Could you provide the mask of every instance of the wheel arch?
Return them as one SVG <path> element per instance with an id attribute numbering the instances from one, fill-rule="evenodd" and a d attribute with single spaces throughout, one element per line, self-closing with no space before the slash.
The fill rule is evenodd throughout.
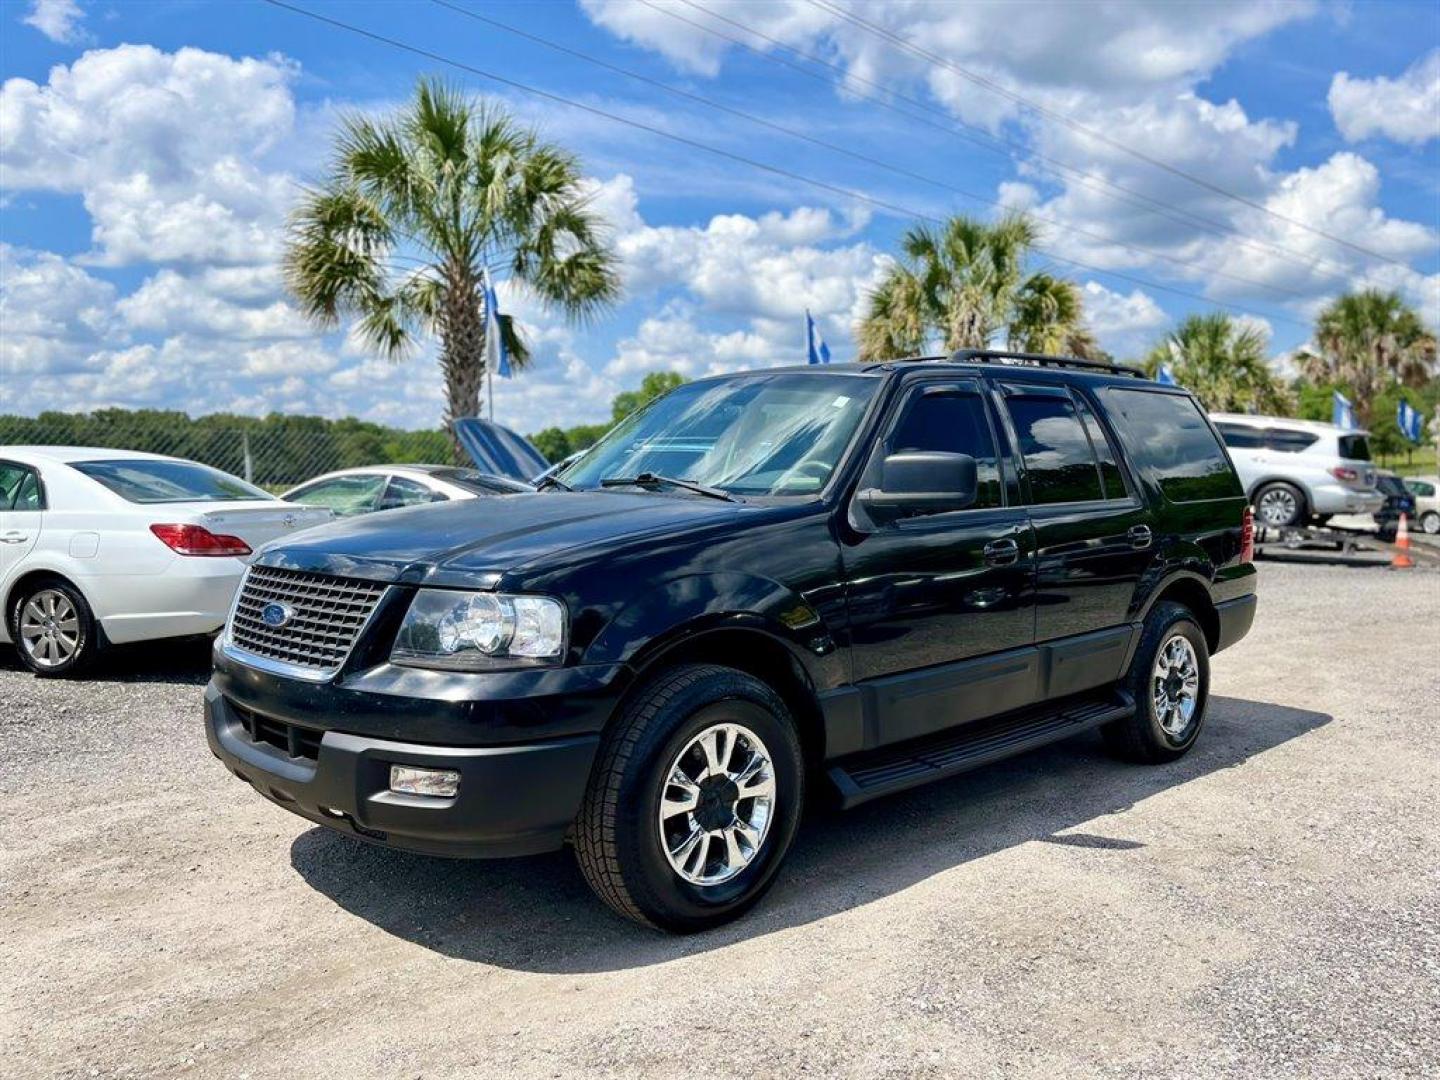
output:
<path id="1" fill-rule="evenodd" d="M 88 591 L 71 575 L 47 565 L 26 569 L 5 586 L 3 604 L 0 608 L 0 628 L 5 640 L 15 643 L 15 637 L 11 625 L 14 604 L 26 587 L 42 581 L 55 580 L 67 585 L 80 594 L 89 608 L 97 645 L 103 647 L 108 644 L 100 619 L 96 613 L 94 601 Z"/>
<path id="2" fill-rule="evenodd" d="M 633 696 L 659 671 L 686 663 L 708 663 L 744 671 L 768 685 L 780 695 L 794 718 L 807 763 L 814 766 L 823 760 L 825 748 L 824 722 L 815 686 L 810 673 L 793 648 L 754 617 L 733 616 L 709 618 L 677 628 L 636 657 L 634 677 L 616 707 L 615 716 L 620 714 Z"/>
<path id="3" fill-rule="evenodd" d="M 1208 649 L 1213 653 L 1218 647 L 1220 635 L 1220 620 L 1208 582 L 1198 575 L 1185 571 L 1170 578 L 1157 589 L 1141 613 L 1141 619 L 1146 619 L 1157 604 L 1166 601 L 1178 603 L 1186 607 L 1194 613 L 1205 636 Z"/>

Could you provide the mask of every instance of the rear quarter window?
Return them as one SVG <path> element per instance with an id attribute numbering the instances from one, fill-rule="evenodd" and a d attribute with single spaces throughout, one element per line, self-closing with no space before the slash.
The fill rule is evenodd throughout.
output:
<path id="1" fill-rule="evenodd" d="M 1187 395 L 1119 387 L 1103 387 L 1097 393 L 1134 465 L 1157 482 L 1166 498 L 1173 502 L 1190 502 L 1244 495 L 1241 484 L 1223 449 L 1194 399 Z"/>
<path id="2" fill-rule="evenodd" d="M 1339 455 L 1347 460 L 1371 461 L 1371 454 L 1367 437 L 1363 435 L 1343 435 L 1338 438 Z"/>

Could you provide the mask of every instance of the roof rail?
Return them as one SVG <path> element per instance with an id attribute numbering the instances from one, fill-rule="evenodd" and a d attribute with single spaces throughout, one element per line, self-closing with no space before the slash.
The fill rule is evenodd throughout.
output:
<path id="1" fill-rule="evenodd" d="M 1145 379 L 1143 372 L 1127 366 L 1057 356 L 1000 350 L 967 348 L 955 351 L 948 358 L 951 363 L 1009 363 L 1082 369 L 1130 376 Z"/>

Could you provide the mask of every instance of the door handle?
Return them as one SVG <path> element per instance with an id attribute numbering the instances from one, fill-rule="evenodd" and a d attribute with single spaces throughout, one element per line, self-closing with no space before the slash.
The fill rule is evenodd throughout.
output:
<path id="1" fill-rule="evenodd" d="M 12 531 L 0 536 L 0 543 L 17 544 L 25 542 L 27 538 L 26 534 L 16 531 Z"/>
<path id="2" fill-rule="evenodd" d="M 1152 541 L 1152 531 L 1147 525 L 1137 525 L 1131 527 L 1127 532 L 1127 537 L 1132 547 L 1138 550 L 1148 548 Z"/>
<path id="3" fill-rule="evenodd" d="M 1012 539 L 1007 538 L 988 542 L 983 549 L 984 560 L 988 565 L 999 566 L 1012 564 L 1018 560 L 1019 548 L 1017 542 Z"/>

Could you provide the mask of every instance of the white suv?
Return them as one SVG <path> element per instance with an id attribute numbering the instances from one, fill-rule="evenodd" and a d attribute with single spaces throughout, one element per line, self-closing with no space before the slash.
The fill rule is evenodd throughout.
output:
<path id="1" fill-rule="evenodd" d="M 1314 520 L 1322 524 L 1333 514 L 1372 514 L 1383 505 L 1385 496 L 1376 489 L 1377 472 L 1371 461 L 1367 432 L 1326 423 L 1260 416 L 1216 413 L 1210 417 L 1222 435 L 1261 524 L 1271 526 L 1302 526 Z"/>

